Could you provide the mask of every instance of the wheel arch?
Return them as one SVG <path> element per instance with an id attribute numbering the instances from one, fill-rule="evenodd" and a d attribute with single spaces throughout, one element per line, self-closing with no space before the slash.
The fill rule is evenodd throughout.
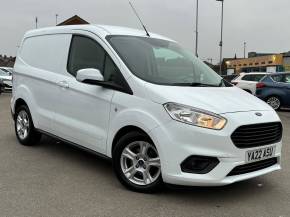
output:
<path id="1" fill-rule="evenodd" d="M 28 106 L 25 100 L 21 98 L 19 98 L 15 101 L 15 106 L 14 107 L 16 110 L 19 106 L 24 105 Z"/>
<path id="2" fill-rule="evenodd" d="M 251 94 L 253 94 L 251 90 L 247 89 L 242 89 L 245 91 Z"/>
<path id="3" fill-rule="evenodd" d="M 12 111 L 15 115 L 15 111 L 18 106 L 25 105 L 29 108 L 30 112 L 33 122 L 36 127 L 38 126 L 37 120 L 35 116 L 36 116 L 35 107 L 36 109 L 36 104 L 35 100 L 31 91 L 27 86 L 22 84 L 22 85 L 17 86 L 14 92 L 16 94 L 12 97 L 11 106 Z"/>
<path id="4" fill-rule="evenodd" d="M 119 139 L 123 136 L 130 132 L 131 132 L 135 131 L 140 132 L 147 136 L 148 136 L 149 139 L 152 140 L 150 136 L 146 131 L 141 128 L 137 126 L 132 125 L 129 125 L 125 126 L 120 129 L 116 132 L 112 141 L 110 149 L 109 148 L 110 152 L 111 156 L 112 156 L 113 151 Z"/>

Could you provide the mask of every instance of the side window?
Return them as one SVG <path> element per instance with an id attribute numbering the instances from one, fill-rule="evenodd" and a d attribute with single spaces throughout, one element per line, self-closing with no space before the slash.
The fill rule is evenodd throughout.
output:
<path id="1" fill-rule="evenodd" d="M 118 68 L 108 54 L 105 58 L 105 63 L 103 77 L 104 75 L 104 81 L 110 82 L 115 84 L 119 86 L 126 87 L 126 83 L 121 73 Z"/>
<path id="2" fill-rule="evenodd" d="M 273 77 L 272 75 L 272 79 L 277 82 L 283 82 L 283 76 L 281 75 L 274 75 Z"/>
<path id="3" fill-rule="evenodd" d="M 249 81 L 253 81 L 253 75 L 245 75 L 244 78 L 243 76 L 241 80 Z"/>
<path id="4" fill-rule="evenodd" d="M 246 75 L 241 79 L 243 80 L 250 81 L 254 81 L 258 82 L 266 75 L 262 74 L 256 74 L 258 75 L 252 74 L 254 75 Z"/>
<path id="5" fill-rule="evenodd" d="M 74 76 L 76 76 L 77 71 L 81 69 L 90 68 L 94 68 L 100 70 L 103 74 L 103 69 L 105 58 L 105 52 L 104 50 L 98 43 L 91 39 L 83 36 L 73 36 L 68 62 L 68 67 L 67 65 L 68 72 Z"/>
<path id="6" fill-rule="evenodd" d="M 272 83 L 274 81 L 268 76 L 267 76 L 263 78 L 262 82 L 268 82 Z"/>
<path id="7" fill-rule="evenodd" d="M 254 81 L 258 81 L 257 82 L 261 81 L 261 79 L 266 75 L 262 74 L 260 75 L 255 75 Z"/>
<path id="8" fill-rule="evenodd" d="M 285 82 L 289 84 L 290 84 L 290 74 L 286 74 L 288 75 L 285 75 Z"/>

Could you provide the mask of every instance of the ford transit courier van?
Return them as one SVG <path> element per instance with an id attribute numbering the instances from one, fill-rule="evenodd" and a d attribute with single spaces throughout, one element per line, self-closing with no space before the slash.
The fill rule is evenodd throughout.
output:
<path id="1" fill-rule="evenodd" d="M 269 105 L 244 91 L 227 83 L 212 70 L 173 40 L 151 33 L 149 37 L 142 31 L 125 28 L 108 26 L 81 25 L 40 29 L 27 32 L 24 37 L 19 50 L 14 70 L 13 91 L 11 107 L 15 125 L 16 136 L 21 144 L 30 146 L 38 142 L 42 134 L 46 134 L 112 159 L 114 170 L 121 183 L 130 189 L 141 192 L 151 192 L 157 189 L 163 182 L 172 184 L 192 186 L 214 186 L 225 185 L 263 175 L 280 169 L 282 128 L 279 117 Z"/>

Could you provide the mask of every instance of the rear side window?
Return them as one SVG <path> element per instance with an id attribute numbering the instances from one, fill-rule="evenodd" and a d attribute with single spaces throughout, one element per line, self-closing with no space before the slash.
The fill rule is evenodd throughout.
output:
<path id="1" fill-rule="evenodd" d="M 283 75 L 276 75 L 272 76 L 272 79 L 277 82 L 283 82 Z"/>
<path id="2" fill-rule="evenodd" d="M 263 78 L 262 82 L 268 82 L 272 83 L 274 81 L 269 77 L 271 76 L 267 76 Z"/>
<path id="3" fill-rule="evenodd" d="M 289 84 L 290 82 L 290 74 L 286 74 L 288 75 L 285 75 L 285 82 Z"/>
<path id="4" fill-rule="evenodd" d="M 243 80 L 250 81 L 254 81 L 258 82 L 262 80 L 261 79 L 266 75 L 262 74 L 258 74 L 256 75 L 246 75 L 241 79 Z"/>
<path id="5" fill-rule="evenodd" d="M 253 75 L 245 75 L 244 78 L 243 76 L 241 80 L 249 81 L 253 81 L 254 78 Z"/>
<path id="6" fill-rule="evenodd" d="M 81 36 L 74 36 L 72 40 L 71 45 L 70 53 L 68 63 L 68 72 L 74 76 L 76 76 L 77 71 L 81 69 L 90 68 L 94 68 L 100 70 L 102 73 L 105 59 L 105 52 L 103 48 L 93 40 L 89 38 Z"/>

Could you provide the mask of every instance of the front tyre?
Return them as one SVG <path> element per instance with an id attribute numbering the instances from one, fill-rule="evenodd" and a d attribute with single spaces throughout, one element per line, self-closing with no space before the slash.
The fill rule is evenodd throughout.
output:
<path id="1" fill-rule="evenodd" d="M 162 184 L 161 169 L 161 165 L 159 155 L 157 150 L 150 138 L 144 134 L 136 131 L 137 132 L 131 132 L 122 137 L 117 143 L 113 151 L 113 165 L 116 175 L 121 183 L 127 188 L 134 191 L 139 192 L 146 193 L 150 193 L 154 192 L 159 189 Z"/>
<path id="2" fill-rule="evenodd" d="M 15 130 L 16 136 L 20 144 L 27 146 L 32 146 L 39 142 L 41 138 L 41 134 L 35 130 L 31 115 L 29 109 L 26 105 L 22 105 L 16 109 L 15 116 L 15 122 L 14 120 L 15 126 Z"/>

